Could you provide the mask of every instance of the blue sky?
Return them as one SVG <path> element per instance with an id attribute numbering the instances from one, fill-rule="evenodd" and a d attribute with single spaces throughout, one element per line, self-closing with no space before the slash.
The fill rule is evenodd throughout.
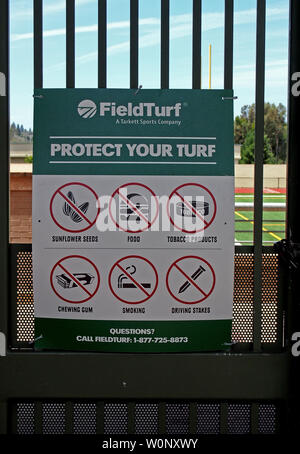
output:
<path id="1" fill-rule="evenodd" d="M 22 124 L 28 128 L 33 126 L 33 0 L 11 0 L 11 53 L 10 58 L 11 72 L 11 121 Z M 238 99 L 235 103 L 235 115 L 239 114 L 241 106 L 255 102 L 255 92 L 256 0 L 235 0 L 234 57 L 234 89 Z M 287 104 L 288 45 L 288 0 L 267 0 L 266 61 L 266 101 Z M 192 80 L 192 0 L 170 0 L 171 17 L 170 52 L 170 88 L 191 88 Z M 65 88 L 65 0 L 44 0 L 44 88 Z M 108 86 L 112 88 L 129 88 L 129 0 L 108 0 Z M 97 0 L 76 0 L 76 87 L 87 88 L 97 87 Z M 139 55 L 139 83 L 145 88 L 159 88 L 160 80 L 160 0 L 140 0 Z M 224 34 L 224 0 L 203 0 L 202 37 L 202 88 L 208 88 L 208 47 L 212 43 L 212 88 L 223 88 Z"/>

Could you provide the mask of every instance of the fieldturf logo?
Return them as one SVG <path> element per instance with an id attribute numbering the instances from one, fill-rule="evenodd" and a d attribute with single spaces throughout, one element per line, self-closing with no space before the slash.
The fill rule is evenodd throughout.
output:
<path id="1" fill-rule="evenodd" d="M 87 99 L 80 102 L 77 109 L 80 116 L 84 118 L 90 118 L 94 117 L 97 111 L 97 107 L 95 103 L 92 101 Z"/>
<path id="2" fill-rule="evenodd" d="M 102 117 L 108 116 L 113 117 L 149 117 L 153 118 L 158 117 L 180 117 L 182 107 L 182 103 L 177 103 L 173 105 L 158 105 L 153 102 L 142 102 L 135 104 L 130 102 L 125 105 L 120 105 L 115 102 L 99 102 L 99 116 Z M 97 106 L 94 101 L 86 99 L 80 102 L 77 109 L 80 116 L 85 119 L 94 117 L 97 112 Z"/>

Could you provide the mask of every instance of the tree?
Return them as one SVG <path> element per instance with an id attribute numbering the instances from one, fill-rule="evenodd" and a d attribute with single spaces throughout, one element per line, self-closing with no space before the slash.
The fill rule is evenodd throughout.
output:
<path id="1" fill-rule="evenodd" d="M 270 156 L 266 159 L 274 161 L 274 163 L 281 163 L 286 161 L 287 143 L 286 108 L 280 103 L 277 107 L 275 104 L 265 103 L 264 113 L 265 133 L 271 148 L 271 153 L 275 159 L 272 160 Z M 255 129 L 255 104 L 250 105 L 246 105 L 242 107 L 240 115 L 236 117 L 234 125 L 235 143 L 243 145 L 249 132 Z"/>
<path id="2" fill-rule="evenodd" d="M 277 106 L 273 104 L 266 103 L 264 111 L 265 125 L 265 132 L 269 138 L 273 153 L 277 162 L 281 161 L 285 162 L 286 158 L 286 154 L 287 138 L 286 129 L 287 129 L 285 120 L 286 116 L 286 108 L 281 103 Z"/>
<path id="3" fill-rule="evenodd" d="M 235 143 L 238 144 L 243 144 L 248 131 L 249 131 L 249 124 L 246 118 L 241 115 L 236 117 L 234 125 L 234 131 Z"/>
<path id="4" fill-rule="evenodd" d="M 10 139 L 11 141 L 14 136 L 15 136 L 16 132 L 16 126 L 14 122 L 13 122 L 10 128 Z"/>
<path id="5" fill-rule="evenodd" d="M 249 164 L 254 163 L 255 141 L 255 131 L 253 127 L 247 134 L 244 142 L 241 148 L 241 157 L 240 164 Z M 275 164 L 275 159 L 272 153 L 271 146 L 268 136 L 265 133 L 264 138 L 264 156 L 263 160 L 264 164 Z"/>

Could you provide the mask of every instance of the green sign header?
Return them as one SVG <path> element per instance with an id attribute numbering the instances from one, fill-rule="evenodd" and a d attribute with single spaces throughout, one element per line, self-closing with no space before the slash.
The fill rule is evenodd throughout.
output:
<path id="1" fill-rule="evenodd" d="M 34 152 L 39 154 L 39 159 L 34 161 L 34 174 L 76 175 L 80 174 L 101 175 L 124 175 L 128 174 L 145 175 L 211 175 L 220 176 L 233 175 L 233 135 L 231 90 L 149 90 L 81 89 L 40 89 L 35 91 L 35 123 Z"/>

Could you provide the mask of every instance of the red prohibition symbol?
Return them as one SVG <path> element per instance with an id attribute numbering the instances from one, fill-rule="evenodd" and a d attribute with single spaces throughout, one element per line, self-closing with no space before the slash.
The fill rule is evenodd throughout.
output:
<path id="1" fill-rule="evenodd" d="M 210 226 L 214 220 L 216 215 L 217 207 L 216 201 L 214 196 L 209 189 L 202 185 L 197 183 L 186 183 L 179 186 L 173 190 L 169 197 L 167 204 L 167 213 L 172 224 L 175 227 L 179 230 L 185 233 L 193 234 L 198 233 L 204 230 Z M 170 211 L 170 202 L 175 199 L 180 200 L 181 210 L 187 210 L 193 217 L 197 217 L 201 222 L 202 227 L 198 229 L 193 229 L 189 230 L 184 228 L 182 225 L 176 225 L 176 223 L 172 217 Z M 199 194 L 206 200 L 207 208 L 210 205 L 209 209 L 210 213 L 208 221 L 205 219 L 205 215 L 200 214 L 198 209 L 194 205 L 188 201 L 186 196 L 181 192 L 187 190 L 185 189 L 190 189 L 189 197 L 196 195 L 195 188 Z M 207 201 L 208 199 L 209 203 Z"/>
<path id="2" fill-rule="evenodd" d="M 92 261 L 85 257 L 78 255 L 70 255 L 59 260 L 54 266 L 50 274 L 50 282 L 52 289 L 59 299 L 72 304 L 81 304 L 88 301 L 96 295 L 100 285 L 100 275 L 98 269 Z M 88 284 L 93 280 L 93 284 L 91 290 Z M 74 272 L 70 267 L 74 268 L 74 264 L 78 272 Z M 71 298 L 70 292 L 71 290 L 73 299 Z"/>
<path id="3" fill-rule="evenodd" d="M 99 198 L 96 192 L 86 184 L 78 182 L 70 182 L 59 187 L 54 193 L 50 202 L 50 215 L 56 225 L 63 230 L 72 233 L 79 233 L 90 229 L 96 222 L 100 212 Z M 83 198 L 89 197 L 91 207 L 94 202 L 96 209 L 91 219 L 89 217 L 87 213 L 79 206 L 77 206 L 73 199 L 66 195 L 64 191 L 68 190 L 68 194 L 74 190 L 74 186 L 76 190 L 83 189 Z M 78 228 L 70 228 L 70 226 L 63 225 L 63 211 L 62 207 L 65 203 L 76 217 L 78 219 L 86 226 L 84 227 L 78 226 Z M 61 218 L 59 220 L 55 211 L 60 213 Z M 54 209 L 58 203 L 59 205 L 59 211 Z M 66 220 L 70 218 L 65 217 Z"/>
<path id="4" fill-rule="evenodd" d="M 158 284 L 158 274 L 156 269 L 152 263 L 147 259 L 141 256 L 131 255 L 118 260 L 113 266 L 110 271 L 108 279 L 109 287 L 112 293 L 118 300 L 127 304 L 140 304 L 145 302 L 151 298 L 156 291 Z M 142 271 L 139 273 L 139 268 Z"/>
<path id="5" fill-rule="evenodd" d="M 149 229 L 157 219 L 159 212 L 159 205 L 157 199 L 157 197 L 151 188 L 141 183 L 132 182 L 124 184 L 115 190 L 110 198 L 109 207 L 109 213 L 112 220 L 119 230 L 129 233 L 140 233 Z M 124 203 L 124 207 L 132 214 L 128 216 L 133 216 L 140 221 L 142 225 L 137 225 L 137 229 L 126 228 L 122 226 L 114 216 L 112 206 L 113 200 L 117 201 L 116 206 Z M 133 197 L 131 200 L 130 195 L 139 196 L 144 199 L 148 214 L 147 216 L 140 207 L 141 204 L 135 204 Z M 150 215 L 151 203 L 155 202 L 155 211 L 152 217 Z M 142 194 L 132 193 L 130 192 L 139 190 Z M 124 195 L 126 191 L 132 194 Z"/>
<path id="6" fill-rule="evenodd" d="M 215 287 L 216 279 L 215 273 L 213 268 L 208 261 L 197 256 L 188 256 L 177 259 L 168 270 L 166 277 L 166 283 L 167 289 L 171 296 L 177 301 L 184 304 L 196 304 L 204 301 L 211 295 Z M 205 276 L 205 285 L 198 280 L 201 275 Z M 193 292 L 190 296 L 189 292 Z"/>

